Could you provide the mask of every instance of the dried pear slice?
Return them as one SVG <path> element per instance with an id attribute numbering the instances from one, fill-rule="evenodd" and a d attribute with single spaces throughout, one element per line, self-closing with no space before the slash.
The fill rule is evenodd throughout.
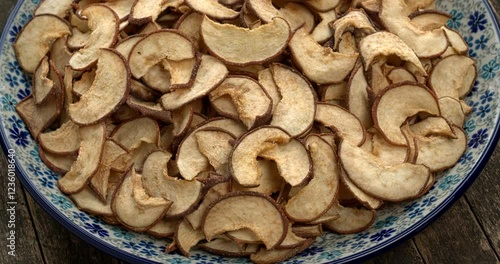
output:
<path id="1" fill-rule="evenodd" d="M 42 0 L 35 10 L 34 15 L 51 14 L 52 14 L 64 19 L 69 13 L 69 12 L 72 8 L 72 4 L 75 0 Z"/>
<path id="2" fill-rule="evenodd" d="M 407 200 L 417 197 L 421 192 L 425 186 L 430 176 L 430 170 L 426 167 L 422 165 L 415 165 L 407 163 L 391 166 L 387 166 L 378 158 L 372 154 L 365 151 L 348 141 L 342 141 L 338 150 L 341 163 L 349 179 L 358 187 L 367 193 L 383 200 L 395 202 Z"/>
<path id="3" fill-rule="evenodd" d="M 355 65 L 359 54 L 344 54 L 338 53 L 327 47 L 323 47 L 315 41 L 313 37 L 303 28 L 299 28 L 294 34 L 290 41 L 289 46 L 292 57 L 298 68 L 300 68 L 304 75 L 317 84 L 326 84 L 342 82 L 350 73 Z"/>
<path id="4" fill-rule="evenodd" d="M 168 218 L 183 216 L 193 211 L 202 197 L 202 191 L 203 185 L 198 181 L 189 181 L 175 178 L 168 175 L 167 164 L 171 157 L 171 154 L 160 151 L 157 151 L 150 154 L 146 159 L 143 166 L 143 182 L 144 188 L 152 197 L 162 197 L 167 200 L 172 201 L 172 205 L 166 215 Z"/>
<path id="5" fill-rule="evenodd" d="M 39 135 L 39 142 L 41 147 L 46 151 L 53 154 L 61 155 L 70 154 L 68 155 L 75 154 L 78 152 L 80 145 L 79 132 L 79 126 L 72 122 L 68 121 L 59 128 L 51 132 L 43 133 Z"/>
<path id="6" fill-rule="evenodd" d="M 316 106 L 316 111 L 315 120 L 325 126 L 330 128 L 334 130 L 339 137 L 345 140 L 348 140 L 355 144 L 359 146 L 363 144 L 366 138 L 366 133 L 358 118 L 346 110 L 341 107 L 324 103 L 318 103 Z"/>
<path id="7" fill-rule="evenodd" d="M 440 110 L 436 96 L 429 88 L 417 83 L 406 82 L 390 86 L 381 92 L 377 97 L 372 108 L 372 114 L 375 125 L 377 129 L 384 137 L 390 143 L 401 146 L 407 146 L 407 142 L 400 128 L 408 118 L 425 111 L 428 115 L 440 116 Z"/>
<path id="8" fill-rule="evenodd" d="M 259 193 L 247 192 L 232 192 L 221 197 L 208 208 L 205 214 L 202 229 L 208 241 L 211 241 L 217 235 L 229 231 L 237 230 L 243 228 L 247 228 L 251 230 L 261 239 L 268 249 L 272 249 L 279 245 L 284 239 L 286 235 L 288 225 L 288 221 L 279 207 L 272 199 Z M 249 211 L 248 208 L 254 208 Z"/>
<path id="9" fill-rule="evenodd" d="M 187 219 L 180 222 L 176 229 L 174 238 L 177 248 L 181 251 L 184 256 L 189 257 L 189 250 L 196 245 L 206 237 L 202 231 L 203 230 L 196 230 L 192 227 Z"/>
<path id="10" fill-rule="evenodd" d="M 209 93 L 219 85 L 226 78 L 228 71 L 224 64 L 217 59 L 209 55 L 202 55 L 201 62 L 196 77 L 192 86 L 184 89 L 178 89 L 170 93 L 168 93 L 162 96 L 161 101 L 163 107 L 168 110 L 176 109 L 197 99 L 204 96 Z"/>
<path id="11" fill-rule="evenodd" d="M 228 64 L 244 66 L 251 64 L 257 64 L 270 61 L 281 54 L 287 46 L 289 40 L 291 35 L 289 24 L 283 19 L 278 17 L 274 18 L 272 22 L 252 30 L 243 28 L 228 24 L 220 24 L 206 17 L 205 17 L 201 25 L 201 34 L 204 42 L 212 54 Z"/>
<path id="12" fill-rule="evenodd" d="M 202 249 L 215 254 L 223 256 L 232 257 L 241 257 L 248 256 L 252 254 L 257 252 L 259 245 L 251 244 L 247 245 L 243 245 L 243 247 L 235 242 L 234 241 L 221 238 L 218 238 L 206 243 L 204 243 L 199 245 Z"/>
<path id="13" fill-rule="evenodd" d="M 174 8 L 178 8 L 185 0 L 136 0 L 131 10 L 129 21 L 133 24 L 145 24 L 149 22 L 156 21 L 159 15 L 165 10 L 170 7 Z"/>
<path id="14" fill-rule="evenodd" d="M 250 129 L 265 123 L 271 118 L 272 100 L 270 97 L 260 84 L 248 77 L 242 76 L 230 76 L 223 81 L 217 88 L 210 92 L 209 97 L 211 102 L 217 111 L 218 108 L 218 99 L 225 96 L 229 96 L 237 112 L 238 118 Z"/>
<path id="15" fill-rule="evenodd" d="M 55 172 L 59 174 L 66 174 L 71 168 L 71 167 L 76 160 L 77 156 L 75 155 L 60 155 L 54 154 L 47 152 L 44 151 L 43 148 L 39 148 L 39 154 L 41 159 L 44 163 L 48 167 Z"/>
<path id="16" fill-rule="evenodd" d="M 373 122 L 371 114 L 371 105 L 368 92 L 369 87 L 363 69 L 361 62 L 358 66 L 356 66 L 348 81 L 347 96 L 347 108 L 353 115 L 357 117 L 365 129 L 372 127 Z"/>
<path id="17" fill-rule="evenodd" d="M 210 165 L 214 168 L 217 173 L 223 174 L 227 174 L 228 170 L 227 164 L 229 155 L 233 148 L 231 143 L 237 138 L 229 132 L 225 130 L 216 128 L 205 128 L 196 131 L 195 135 L 198 146 L 199 151 L 209 160 Z"/>
<path id="18" fill-rule="evenodd" d="M 80 144 L 78 157 L 68 173 L 58 180 L 59 189 L 66 194 L 72 194 L 77 193 L 83 189 L 94 174 L 98 167 L 102 155 L 106 128 L 102 122 L 91 126 L 81 127 L 79 129 Z"/>
<path id="19" fill-rule="evenodd" d="M 235 145 L 229 159 L 229 169 L 234 180 L 244 187 L 256 187 L 260 185 L 260 180 L 262 173 L 258 167 L 257 158 L 260 154 L 275 147 L 276 145 L 290 143 L 291 138 L 286 132 L 279 128 L 264 126 L 249 132 L 242 136 Z M 294 181 L 294 183 L 300 184 L 303 180 L 298 177 L 299 181 L 298 183 Z"/>
<path id="20" fill-rule="evenodd" d="M 14 42 L 14 48 L 17 59 L 21 68 L 28 73 L 34 73 L 37 67 L 49 51 L 53 43 L 58 39 L 64 36 L 71 34 L 70 28 L 68 22 L 52 14 L 43 14 L 35 16 L 24 26 Z M 44 27 L 40 27 L 40 25 L 44 25 Z"/>
<path id="21" fill-rule="evenodd" d="M 316 98 L 312 87 L 308 80 L 287 66 L 279 64 L 273 64 L 271 68 L 275 83 L 278 88 L 281 98 L 281 99 L 274 109 L 271 125 L 280 127 L 292 135 L 293 138 L 301 135 L 308 131 L 312 126 L 314 121 L 315 109 L 314 103 Z"/>
<path id="22" fill-rule="evenodd" d="M 152 197 L 147 194 L 142 182 L 143 180 L 141 175 L 136 173 L 134 168 L 130 167 L 121 180 L 117 187 L 112 199 L 111 206 L 113 212 L 119 222 L 127 228 L 137 232 L 146 231 L 160 221 L 173 203 L 160 197 Z"/>
<path id="23" fill-rule="evenodd" d="M 351 234 L 360 232 L 367 229 L 372 225 L 376 218 L 376 212 L 373 210 L 360 209 L 354 208 L 344 207 L 337 202 L 331 209 L 339 212 L 340 218 L 336 220 L 330 222 L 324 223 L 327 228 L 337 233 L 344 234 Z"/>
<path id="24" fill-rule="evenodd" d="M 229 20 L 237 18 L 241 14 L 233 9 L 227 7 L 222 4 L 217 0 L 206 0 L 202 1 L 196 0 L 185 0 L 185 4 L 192 8 L 195 12 L 201 13 L 211 18 L 219 20 Z"/>
<path id="25" fill-rule="evenodd" d="M 434 91 L 439 98 L 449 96 L 457 99 L 465 97 L 470 91 L 477 76 L 476 63 L 473 59 L 462 55 L 451 55 L 438 62 L 434 67 L 431 73 L 428 81 L 429 85 Z M 449 70 L 451 66 L 454 70 Z"/>
<path id="26" fill-rule="evenodd" d="M 364 35 L 369 35 L 375 33 L 376 31 L 373 26 L 366 14 L 361 10 L 352 10 L 344 16 L 340 18 L 331 24 L 331 29 L 335 32 L 334 37 L 334 49 L 337 49 L 345 32 L 351 31 L 355 31 L 360 32 Z"/>
<path id="27" fill-rule="evenodd" d="M 79 101 L 70 105 L 69 110 L 70 117 L 73 122 L 82 125 L 87 125 L 96 123 L 102 120 L 116 111 L 120 105 L 124 103 L 128 95 L 130 84 L 130 72 L 124 57 L 115 51 L 110 49 L 100 49 L 95 80 L 92 85 L 81 97 Z"/>
<path id="28" fill-rule="evenodd" d="M 114 130 L 110 138 L 120 145 L 122 147 L 129 152 L 132 151 L 140 146 L 142 142 L 151 143 L 157 144 L 160 135 L 158 123 L 154 119 L 147 117 L 141 117 L 121 124 Z"/>
<path id="29" fill-rule="evenodd" d="M 309 222 L 318 218 L 326 212 L 333 203 L 337 193 L 340 175 L 340 169 L 337 163 L 337 158 L 333 149 L 329 144 L 318 136 L 310 135 L 305 142 L 306 146 L 310 153 L 312 160 L 314 176 L 310 182 L 298 191 L 285 205 L 285 212 L 289 219 L 298 222 Z"/>
<path id="30" fill-rule="evenodd" d="M 258 165 L 262 173 L 262 176 L 260 180 L 260 186 L 252 188 L 247 188 L 240 185 L 235 181 L 232 182 L 232 189 L 235 191 L 249 191 L 262 193 L 268 195 L 270 195 L 281 190 L 282 187 L 285 183 L 283 179 L 280 175 L 280 173 L 274 161 L 264 160 L 258 160 Z"/>
<path id="31" fill-rule="evenodd" d="M 73 55 L 69 61 L 69 65 L 75 70 L 86 70 L 94 65 L 101 55 L 99 51 L 104 48 L 110 48 L 116 43 L 119 31 L 119 18 L 113 10 L 102 4 L 94 4 L 84 8 L 80 13 L 81 16 L 88 18 L 88 26 L 91 32 L 90 36 L 85 46 L 73 54 Z"/>

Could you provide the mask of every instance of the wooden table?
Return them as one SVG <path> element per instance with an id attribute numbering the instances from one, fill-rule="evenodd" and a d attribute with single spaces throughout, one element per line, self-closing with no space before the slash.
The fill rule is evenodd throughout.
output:
<path id="1" fill-rule="evenodd" d="M 484 171 L 462 198 L 457 201 L 450 209 L 421 233 L 380 255 L 373 258 L 365 263 L 403 263 L 407 264 L 418 263 L 500 263 L 500 147 L 498 146 Z M 82 263 L 120 263 L 122 262 L 91 246 L 65 229 L 46 213 L 40 207 L 21 186 L 18 181 L 17 185 L 17 210 L 16 214 L 18 226 L 16 233 L 18 238 L 16 247 L 17 255 L 15 259 L 7 256 L 7 249 L 4 245 L 7 231 L 7 215 L 3 209 L 0 215 L 0 234 L 2 234 L 0 250 L 0 264 L 13 263 L 47 263 L 51 264 Z M 0 0 L 0 27 L 3 28 L 8 15 L 16 0 Z M 0 163 L 0 190 L 7 190 L 7 167 L 5 157 L 1 152 Z M 490 0 L 495 5 L 496 9 L 500 14 L 500 0 Z M 2 193 L 0 200 L 2 207 L 6 204 L 6 196 Z"/>

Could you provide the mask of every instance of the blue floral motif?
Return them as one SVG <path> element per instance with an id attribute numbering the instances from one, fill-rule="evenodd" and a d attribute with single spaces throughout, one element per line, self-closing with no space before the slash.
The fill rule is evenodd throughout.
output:
<path id="1" fill-rule="evenodd" d="M 142 247 L 149 249 L 155 249 L 157 248 L 152 241 L 140 241 L 139 245 Z"/>
<path id="2" fill-rule="evenodd" d="M 108 231 L 104 229 L 99 225 L 94 223 L 85 223 L 84 226 L 84 228 L 88 230 L 92 233 L 97 234 L 101 237 L 105 237 L 109 236 L 108 233 Z"/>
<path id="3" fill-rule="evenodd" d="M 220 256 L 211 256 L 210 261 L 217 263 L 223 263 L 225 262 L 225 258 Z"/>
<path id="4" fill-rule="evenodd" d="M 468 97 L 469 97 L 469 98 L 473 96 L 477 93 L 479 88 L 479 84 L 480 84 L 478 80 L 475 81 L 470 93 L 466 96 Z"/>
<path id="5" fill-rule="evenodd" d="M 32 150 L 29 152 L 30 156 L 34 158 L 36 160 L 34 161 L 41 162 L 42 162 L 39 155 L 38 151 L 38 147 L 37 147 L 33 150 Z"/>
<path id="6" fill-rule="evenodd" d="M 356 241 L 358 242 L 353 242 L 355 243 L 351 244 L 351 249 L 354 249 L 352 250 L 362 248 L 369 242 L 365 241 Z"/>
<path id="7" fill-rule="evenodd" d="M 460 182 L 460 178 L 459 175 L 449 175 L 448 177 L 447 175 L 439 185 L 439 189 L 443 190 L 444 191 L 449 190 L 451 187 Z"/>
<path id="8" fill-rule="evenodd" d="M 14 25 L 9 32 L 9 41 L 10 43 L 14 43 L 18 35 L 22 28 L 22 26 L 16 25 Z"/>
<path id="9" fill-rule="evenodd" d="M 450 28 L 457 29 L 461 26 L 461 20 L 462 20 L 464 16 L 463 13 L 460 12 L 456 10 L 452 10 L 450 13 L 452 16 L 449 20 L 447 24 Z"/>
<path id="10" fill-rule="evenodd" d="M 78 219 L 83 222 L 88 221 L 89 219 L 88 215 L 82 212 L 73 212 L 73 217 L 76 219 Z"/>
<path id="11" fill-rule="evenodd" d="M 24 25 L 33 17 L 31 16 L 33 15 L 24 13 L 20 15 L 21 20 L 20 21 L 21 24 Z"/>
<path id="12" fill-rule="evenodd" d="M 136 250 L 140 249 L 140 247 L 137 243 L 130 241 L 125 241 L 127 242 L 122 242 L 123 246 L 126 248 L 127 248 L 131 249 Z"/>
<path id="13" fill-rule="evenodd" d="M 53 189 L 54 185 L 54 182 L 45 177 L 43 177 L 38 180 L 40 181 L 42 186 L 50 189 Z"/>
<path id="14" fill-rule="evenodd" d="M 416 217 L 422 216 L 423 214 L 424 209 L 420 208 L 416 208 L 416 209 L 410 212 L 408 216 L 412 219 Z"/>
<path id="15" fill-rule="evenodd" d="M 11 139 L 15 140 L 15 144 L 24 148 L 28 146 L 29 143 L 28 140 L 29 133 L 23 130 L 20 130 L 15 124 L 13 127 L 9 129 Z"/>
<path id="16" fill-rule="evenodd" d="M 428 207 L 435 203 L 437 200 L 437 198 L 433 196 L 428 198 L 427 198 L 422 201 L 421 206 L 422 207 Z"/>
<path id="17" fill-rule="evenodd" d="M 483 129 L 478 130 L 478 132 L 473 135 L 469 141 L 468 146 L 472 148 L 478 148 L 480 145 L 485 144 L 488 137 L 489 136 L 487 128 Z"/>
<path id="18" fill-rule="evenodd" d="M 356 241 L 363 240 L 363 239 L 367 239 L 369 236 L 369 232 L 365 232 L 363 233 L 359 233 L 355 235 L 353 239 Z"/>
<path id="19" fill-rule="evenodd" d="M 38 5 L 40 2 L 40 0 L 31 0 L 33 4 Z"/>
<path id="20" fill-rule="evenodd" d="M 21 89 L 23 88 L 19 89 L 19 90 L 17 94 L 18 99 L 22 100 L 31 94 L 31 92 L 29 88 L 27 88 Z"/>
<path id="21" fill-rule="evenodd" d="M 16 61 L 12 61 L 14 62 L 10 62 L 7 64 L 9 68 L 9 72 L 17 76 L 23 73 L 20 67 L 18 62 Z"/>
<path id="22" fill-rule="evenodd" d="M 370 241 L 374 242 L 378 242 L 384 240 L 384 239 L 390 237 L 396 230 L 393 228 L 389 228 L 391 229 L 386 229 L 382 230 L 379 232 L 375 234 L 370 237 Z"/>
<path id="23" fill-rule="evenodd" d="M 41 176 L 43 175 L 43 171 L 42 171 L 41 167 L 37 166 L 38 165 L 29 164 L 28 169 L 28 171 L 32 172 L 35 176 Z"/>
<path id="24" fill-rule="evenodd" d="M 73 207 L 70 201 L 66 198 L 62 196 L 54 194 L 50 194 L 51 200 L 51 202 L 55 205 L 60 207 L 63 209 L 68 209 Z"/>
<path id="25" fill-rule="evenodd" d="M 156 251 L 155 253 L 155 250 L 146 248 L 144 248 L 139 252 L 143 254 L 144 254 L 149 257 L 153 256 L 157 256 L 158 255 Z"/>
<path id="26" fill-rule="evenodd" d="M 482 104 L 484 104 L 492 102 L 494 98 L 495 93 L 489 90 L 486 90 L 483 95 L 481 95 L 480 99 Z"/>
<path id="27" fill-rule="evenodd" d="M 464 126 L 464 130 L 468 133 L 471 133 L 476 130 L 476 126 L 477 128 L 475 121 L 471 119 L 471 120 L 466 121 Z"/>
<path id="28" fill-rule="evenodd" d="M 321 259 L 332 260 L 336 259 L 343 254 L 341 252 L 337 250 L 333 250 L 333 251 L 322 252 L 320 255 L 320 257 Z"/>
<path id="29" fill-rule="evenodd" d="M 485 79 L 487 80 L 492 79 L 496 76 L 496 72 L 500 69 L 500 64 L 497 63 L 496 60 L 492 59 L 488 64 L 483 65 L 482 69 L 482 73 L 481 76 Z"/>
<path id="30" fill-rule="evenodd" d="M 305 261 L 297 259 L 294 259 L 285 263 L 290 264 L 300 264 L 305 263 Z"/>
<path id="31" fill-rule="evenodd" d="M 381 221 L 379 221 L 375 224 L 375 228 L 379 229 L 383 228 L 390 227 L 400 218 L 395 216 L 390 216 L 385 219 Z"/>
<path id="32" fill-rule="evenodd" d="M 5 111 L 15 111 L 15 106 L 17 105 L 18 101 L 11 96 L 13 95 L 7 94 L 4 95 L 3 94 L 0 100 L 2 105 L 2 109 Z"/>
<path id="33" fill-rule="evenodd" d="M 478 49 L 484 50 L 486 47 L 486 45 L 489 40 L 489 38 L 488 38 L 483 35 L 481 35 L 479 39 L 476 39 L 474 43 L 475 43 L 475 49 L 480 50 Z"/>
<path id="34" fill-rule="evenodd" d="M 476 113 L 476 115 L 482 118 L 484 118 L 490 111 L 491 113 L 490 105 L 488 104 L 489 105 L 482 106 L 481 105 Z"/>
<path id="35" fill-rule="evenodd" d="M 318 254 L 325 251 L 324 250 L 322 247 L 314 246 L 310 246 L 310 247 L 306 249 L 298 255 L 304 257 L 317 255 Z"/>
<path id="36" fill-rule="evenodd" d="M 170 258 L 169 263 L 172 264 L 189 264 L 191 263 L 188 259 L 180 257 L 175 257 L 171 259 Z"/>
<path id="37" fill-rule="evenodd" d="M 113 228 L 114 230 L 113 235 L 120 238 L 124 238 L 126 240 L 130 240 L 135 237 L 132 233 L 127 230 L 121 229 L 123 228 Z"/>
<path id="38" fill-rule="evenodd" d="M 208 259 L 207 255 L 203 255 L 199 253 L 197 253 L 193 255 L 190 257 L 194 260 L 196 260 L 207 261 Z"/>
<path id="39" fill-rule="evenodd" d="M 468 24 L 471 28 L 472 33 L 476 33 L 485 29 L 486 28 L 485 26 L 487 22 L 486 18 L 484 13 L 480 13 L 477 11 L 475 11 L 474 14 L 470 15 Z"/>
<path id="40" fill-rule="evenodd" d="M 471 152 L 467 152 L 459 159 L 459 163 L 463 165 L 468 163 L 472 161 L 473 157 L 473 156 Z"/>
<path id="41" fill-rule="evenodd" d="M 420 206 L 418 202 L 413 202 L 410 204 L 405 206 L 404 208 L 404 212 L 410 212 L 419 207 Z"/>
<path id="42" fill-rule="evenodd" d="M 24 125 L 23 121 L 16 116 L 12 116 L 8 118 L 7 121 L 14 126 L 15 126 L 20 129 L 24 127 Z"/>
<path id="43" fill-rule="evenodd" d="M 5 76 L 4 80 L 8 83 L 10 87 L 14 88 L 18 86 L 19 84 L 19 80 L 17 76 L 9 73 L 8 72 Z"/>
<path id="44" fill-rule="evenodd" d="M 341 241 L 336 243 L 336 247 L 337 247 L 343 248 L 348 246 L 353 242 L 350 240 L 343 240 L 345 241 Z"/>

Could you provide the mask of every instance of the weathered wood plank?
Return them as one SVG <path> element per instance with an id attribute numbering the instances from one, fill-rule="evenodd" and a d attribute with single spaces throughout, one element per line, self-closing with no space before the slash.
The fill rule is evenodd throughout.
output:
<path id="1" fill-rule="evenodd" d="M 12 193 L 14 200 L 10 200 L 8 195 L 11 190 L 8 189 L 10 181 L 8 175 L 8 165 L 3 153 L 0 158 L 0 188 L 1 192 L 0 199 L 2 210 L 0 214 L 0 234 L 2 234 L 2 245 L 0 248 L 0 263 L 4 264 L 11 263 L 43 263 L 43 260 L 36 234 L 26 202 L 24 194 L 19 181 L 15 179 L 15 193 Z M 10 245 L 10 241 L 14 241 L 13 247 L 9 248 L 6 245 Z M 8 254 L 10 250 L 14 256 Z M 8 240 L 10 235 L 12 239 Z M 10 210 L 11 207 L 15 210 Z"/>
<path id="2" fill-rule="evenodd" d="M 63 227 L 53 219 L 30 197 L 28 197 L 28 203 L 32 213 L 34 223 L 39 236 L 39 240 L 44 256 L 46 263 L 56 264 L 77 263 L 82 263 L 117 264 L 120 262 L 107 254 L 91 246 L 87 243 L 74 235 Z"/>
<path id="3" fill-rule="evenodd" d="M 498 257 L 500 253 L 500 199 L 498 198 L 500 187 L 500 165 L 498 163 L 492 166 L 487 166 L 480 176 L 466 193 L 466 198 L 470 205 L 473 212 L 482 228 L 485 232 L 492 247 Z M 498 147 L 490 160 L 495 161 L 500 160 L 500 150 Z"/>
<path id="4" fill-rule="evenodd" d="M 473 214 L 463 196 L 450 209 L 435 222 L 414 238 L 418 249 L 426 263 L 497 263 L 496 255 L 490 246 L 485 235 L 476 221 Z"/>
<path id="5" fill-rule="evenodd" d="M 409 264 L 420 264 L 424 263 L 412 239 L 410 239 L 382 254 L 363 263 L 366 264 L 398 264 L 402 263 Z"/>

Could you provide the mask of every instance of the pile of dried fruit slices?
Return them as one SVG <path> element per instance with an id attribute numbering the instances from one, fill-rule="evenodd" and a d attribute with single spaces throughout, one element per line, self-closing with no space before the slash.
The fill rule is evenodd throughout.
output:
<path id="1" fill-rule="evenodd" d="M 178 249 L 187 256 L 194 246 L 216 254 L 235 257 L 249 256 L 256 263 L 272 263 L 285 260 L 307 248 L 326 228 L 343 235 L 368 229 L 375 219 L 376 210 L 385 204 L 422 197 L 433 185 L 437 173 L 454 166 L 467 147 L 463 124 L 471 109 L 462 99 L 469 93 L 477 75 L 475 61 L 467 56 L 468 47 L 459 34 L 446 26 L 449 15 L 433 10 L 434 0 L 217 0 L 43 0 L 17 38 L 14 46 L 19 63 L 25 72 L 33 75 L 33 93 L 15 107 L 40 146 L 40 155 L 45 164 L 61 175 L 57 185 L 81 210 L 98 215 L 108 222 L 136 231 L 173 239 L 166 251 Z"/>

